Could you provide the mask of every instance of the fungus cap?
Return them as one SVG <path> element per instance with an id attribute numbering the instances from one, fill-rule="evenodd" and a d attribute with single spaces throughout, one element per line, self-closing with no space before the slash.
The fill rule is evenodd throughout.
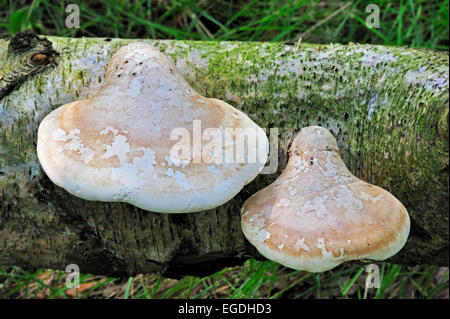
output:
<path id="1" fill-rule="evenodd" d="M 404 245 L 409 234 L 410 222 L 408 214 L 401 202 L 384 189 L 367 183 L 355 177 L 347 168 L 340 157 L 337 143 L 330 131 L 318 126 L 311 126 L 303 129 L 298 133 L 290 147 L 290 158 L 284 171 L 273 183 L 251 196 L 244 204 L 241 211 L 241 225 L 246 238 L 267 258 L 278 262 L 290 268 L 312 272 L 321 272 L 331 269 L 345 261 L 363 259 L 384 260 L 396 254 Z"/>
<path id="2" fill-rule="evenodd" d="M 170 59 L 156 48 L 141 42 L 135 42 L 121 48 L 111 58 L 106 68 L 104 81 L 96 94 L 87 99 L 66 104 L 48 114 L 40 124 L 38 134 L 37 152 L 41 165 L 51 180 L 72 194 L 84 199 L 111 202 L 127 202 L 143 209 L 157 212 L 178 213 L 211 209 L 224 203 L 234 196 L 261 171 L 267 158 L 268 142 L 264 131 L 245 114 L 220 100 L 201 96 L 186 82 Z M 245 144 L 244 149 L 236 147 L 243 129 L 247 137 L 257 139 L 257 144 Z M 239 151 L 242 159 L 224 157 L 228 149 Z M 257 152 L 257 158 L 252 157 Z"/>

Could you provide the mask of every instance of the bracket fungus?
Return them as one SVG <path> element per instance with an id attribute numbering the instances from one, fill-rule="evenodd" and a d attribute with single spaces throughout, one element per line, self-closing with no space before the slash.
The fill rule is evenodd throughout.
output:
<path id="1" fill-rule="evenodd" d="M 127 202 L 145 210 L 168 213 L 182 213 L 211 209 L 224 203 L 236 195 L 244 186 L 258 175 L 267 160 L 268 142 L 265 132 L 245 114 L 219 99 L 206 98 L 197 93 L 180 74 L 171 60 L 156 48 L 142 42 L 134 42 L 119 49 L 112 57 L 106 67 L 104 80 L 97 93 L 87 99 L 66 104 L 56 109 L 46 116 L 39 126 L 37 152 L 41 165 L 51 180 L 72 194 L 84 199 L 111 202 Z M 240 143 L 242 134 L 249 139 L 258 143 Z"/>
<path id="2" fill-rule="evenodd" d="M 396 254 L 404 245 L 409 234 L 410 224 L 408 213 L 402 203 L 386 190 L 363 181 L 351 174 L 340 157 L 337 143 L 330 131 L 318 126 L 312 126 L 302 129 L 296 136 L 289 150 L 290 156 L 287 166 L 281 175 L 270 185 L 254 194 L 244 203 L 241 213 L 241 223 L 244 234 L 263 256 L 293 269 L 320 272 L 333 268 L 345 261 L 363 259 L 384 260 Z"/>

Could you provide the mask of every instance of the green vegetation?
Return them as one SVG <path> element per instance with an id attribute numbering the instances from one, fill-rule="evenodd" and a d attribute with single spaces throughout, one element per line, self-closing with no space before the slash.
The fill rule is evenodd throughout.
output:
<path id="1" fill-rule="evenodd" d="M 204 278 L 187 276 L 179 280 L 166 278 L 156 275 L 139 275 L 127 278 L 109 278 L 100 276 L 80 275 L 80 290 L 66 287 L 66 274 L 62 271 L 40 269 L 32 273 L 27 272 L 17 267 L 0 267 L 0 297 L 15 298 L 129 298 L 135 299 L 144 298 L 292 298 L 378 298 L 448 298 L 448 285 L 449 273 L 448 268 L 440 268 L 433 266 L 423 266 L 409 267 L 384 263 L 380 263 L 380 289 L 371 288 L 365 291 L 365 282 L 367 275 L 363 266 L 349 263 L 324 273 L 318 274 L 290 270 L 270 261 L 260 262 L 250 259 L 242 266 L 229 267 Z"/>
<path id="2" fill-rule="evenodd" d="M 449 50 L 449 1 L 404 0 L 400 1 L 372 0 L 368 1 L 315 1 L 309 0 L 287 1 L 199 1 L 185 0 L 169 1 L 107 0 L 101 2 L 85 1 L 69 1 L 80 5 L 80 29 L 66 29 L 65 24 L 67 1 L 52 1 L 42 0 L 26 1 L 0 0 L 0 28 L 10 34 L 32 28 L 40 34 L 70 37 L 102 37 L 188 39 L 196 40 L 283 41 L 297 42 L 301 38 L 303 42 L 324 43 L 365 43 L 420 47 L 443 50 Z M 188 276 L 179 280 L 165 278 L 157 275 L 140 275 L 128 278 L 110 278 L 85 274 L 81 276 L 81 286 L 79 291 L 65 287 L 66 274 L 61 271 L 41 269 L 31 273 L 17 267 L 0 267 L 0 297 L 13 298 L 365 298 L 448 298 L 449 280 L 449 269 L 432 266 L 419 266 L 411 267 L 380 263 L 381 284 L 379 289 L 364 290 L 366 277 L 365 267 L 355 263 L 347 263 L 320 275 L 290 270 L 270 261 L 262 262 L 250 259 L 244 265 L 228 268 L 203 278 Z M 366 6 L 373 3 L 380 7 L 380 29 L 365 28 Z"/>

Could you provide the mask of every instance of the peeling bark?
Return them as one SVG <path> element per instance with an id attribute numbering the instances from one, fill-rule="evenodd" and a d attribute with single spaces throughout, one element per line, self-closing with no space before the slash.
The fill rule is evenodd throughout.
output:
<path id="1" fill-rule="evenodd" d="M 29 75 L 0 99 L 0 264 L 64 269 L 70 263 L 78 264 L 82 272 L 115 275 L 156 272 L 171 276 L 208 273 L 259 255 L 245 239 L 240 228 L 240 207 L 249 196 L 273 181 L 286 165 L 286 151 L 293 134 L 306 125 L 321 125 L 330 129 L 337 138 L 343 158 L 350 170 L 358 177 L 388 190 L 403 202 L 411 216 L 412 228 L 410 237 L 404 249 L 389 261 L 398 263 L 448 265 L 449 226 L 448 213 L 448 142 L 449 54 L 429 50 L 365 45 L 323 45 L 301 44 L 299 48 L 281 43 L 205 42 L 181 41 L 142 40 L 158 47 L 171 57 L 191 85 L 204 96 L 222 99 L 246 113 L 262 128 L 280 127 L 278 173 L 259 176 L 227 204 L 209 211 L 186 214 L 161 214 L 144 211 L 125 203 L 107 203 L 86 201 L 73 196 L 52 183 L 41 169 L 36 154 L 37 127 L 44 116 L 54 109 L 73 100 L 89 97 L 102 81 L 104 68 L 109 58 L 118 48 L 133 40 L 84 38 L 80 39 L 48 37 L 55 51 L 55 65 Z M 0 86 L 8 74 L 8 64 L 15 60 L 8 54 L 8 41 L 0 40 Z"/>

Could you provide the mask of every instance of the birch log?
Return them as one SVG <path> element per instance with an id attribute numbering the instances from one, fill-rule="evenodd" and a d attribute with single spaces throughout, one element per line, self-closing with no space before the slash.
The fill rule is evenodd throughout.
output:
<path id="1" fill-rule="evenodd" d="M 227 204 L 209 211 L 187 214 L 161 214 L 144 211 L 127 204 L 86 201 L 71 195 L 51 182 L 41 168 L 36 155 L 37 126 L 46 114 L 65 103 L 90 96 L 102 82 L 104 68 L 110 56 L 119 48 L 133 40 L 93 38 L 67 38 L 47 37 L 51 45 L 43 39 L 14 47 L 11 39 L 0 40 L 0 187 L 0 264 L 30 268 L 43 267 L 63 269 L 69 264 L 78 264 L 82 272 L 118 276 L 139 273 L 162 273 L 168 276 L 209 273 L 259 255 L 245 239 L 240 228 L 240 207 L 249 196 L 273 181 L 286 165 L 286 150 L 294 133 L 308 125 L 321 125 L 330 129 L 337 138 L 344 161 L 356 176 L 388 190 L 404 203 L 412 219 L 411 235 L 404 249 L 390 260 L 395 263 L 449 265 L 449 201 L 448 149 L 449 55 L 445 53 L 421 49 L 367 45 L 328 45 L 239 42 L 211 42 L 142 40 L 159 48 L 171 57 L 191 85 L 204 96 L 222 99 L 246 113 L 262 128 L 279 128 L 278 169 L 274 174 L 260 175 Z M 20 34 L 14 40 L 21 44 Z"/>

